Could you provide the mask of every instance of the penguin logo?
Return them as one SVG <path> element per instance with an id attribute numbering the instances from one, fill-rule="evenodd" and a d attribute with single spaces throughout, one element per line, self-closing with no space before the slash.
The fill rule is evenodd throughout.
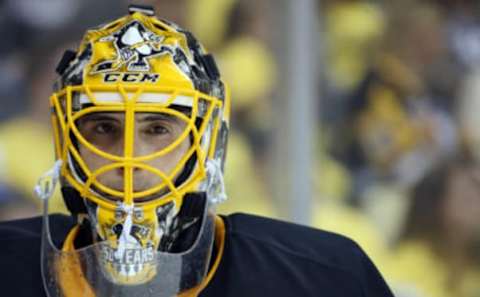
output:
<path id="1" fill-rule="evenodd" d="M 162 44 L 164 37 L 155 34 L 145 28 L 142 24 L 137 21 L 133 21 L 118 31 L 109 36 L 101 38 L 99 42 L 112 42 L 117 52 L 117 57 L 113 60 L 109 60 L 103 61 L 93 66 L 91 74 L 110 72 L 115 71 L 126 64 L 127 66 L 127 71 L 145 72 L 150 70 L 150 65 L 147 60 L 158 55 L 169 54 L 174 55 L 175 51 L 174 47 Z"/>

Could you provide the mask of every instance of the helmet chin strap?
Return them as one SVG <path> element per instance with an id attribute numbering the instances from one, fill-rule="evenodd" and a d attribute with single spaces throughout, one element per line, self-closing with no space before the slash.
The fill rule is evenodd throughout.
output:
<path id="1" fill-rule="evenodd" d="M 57 184 L 60 176 L 60 172 L 62 164 L 62 160 L 57 160 L 52 168 L 44 173 L 39 179 L 37 183 L 34 188 L 34 192 L 38 198 L 40 198 L 42 201 L 50 199 L 53 194 Z"/>

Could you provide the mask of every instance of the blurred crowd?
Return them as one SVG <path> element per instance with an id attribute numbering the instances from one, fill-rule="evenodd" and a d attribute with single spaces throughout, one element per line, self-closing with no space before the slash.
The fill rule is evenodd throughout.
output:
<path id="1" fill-rule="evenodd" d="M 318 0 L 318 41 L 322 54 L 318 94 L 316 165 L 311 173 L 315 191 L 312 225 L 352 237 L 370 254 L 398 297 L 480 297 L 480 166 L 480 37 L 480 2 L 473 0 L 406 0 L 398 1 Z M 2 0 L 0 4 L 1 61 L 0 67 L 0 220 L 29 216 L 40 213 L 40 202 L 32 195 L 32 189 L 39 176 L 53 164 L 53 158 L 48 101 L 57 60 L 65 48 L 74 48 L 84 29 L 124 14 L 129 1 L 57 0 Z M 233 121 L 226 170 L 226 180 L 230 199 L 219 208 L 221 212 L 241 211 L 276 217 L 281 216 L 268 181 L 272 148 L 272 104 L 275 100 L 275 87 L 282 83 L 277 80 L 280 61 L 276 56 L 271 31 L 275 29 L 274 0 L 179 0 L 173 1 L 147 0 L 135 2 L 154 5 L 159 15 L 191 30 L 216 57 L 222 74 L 231 87 L 233 103 Z M 54 202 L 54 211 L 66 211 L 57 192 Z"/>
<path id="2" fill-rule="evenodd" d="M 321 132 L 326 153 L 347 171 L 350 187 L 343 198 L 348 206 L 361 211 L 381 237 L 387 258 L 379 259 L 379 266 L 394 289 L 397 296 L 480 296 L 480 190 L 478 114 L 480 38 L 480 3 L 476 1 L 361 1 L 323 1 L 323 23 L 326 54 L 322 85 L 321 116 Z"/>

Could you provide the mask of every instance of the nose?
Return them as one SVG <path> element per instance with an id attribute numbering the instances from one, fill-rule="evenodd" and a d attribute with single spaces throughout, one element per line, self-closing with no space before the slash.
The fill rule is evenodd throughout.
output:
<path id="1" fill-rule="evenodd" d="M 124 178 L 124 176 L 125 172 L 124 167 L 117 167 L 115 171 L 118 176 L 122 178 Z M 139 174 L 140 174 L 141 171 L 143 171 L 142 169 L 137 167 L 133 167 L 133 171 L 134 177 Z"/>
<path id="2" fill-rule="evenodd" d="M 141 156 L 145 154 L 147 150 L 146 145 L 142 144 L 142 140 L 139 136 L 138 130 L 134 130 L 136 131 L 133 131 L 133 141 L 132 143 L 133 147 L 129 150 L 133 152 L 133 156 Z M 122 157 L 126 157 L 124 153 L 125 145 L 125 141 L 123 138 L 116 150 L 119 154 L 118 155 Z M 137 167 L 133 167 L 133 171 L 134 177 L 139 175 L 144 170 L 142 169 Z M 123 178 L 125 172 L 124 167 L 120 167 L 116 169 L 117 174 Z"/>
<path id="3" fill-rule="evenodd" d="M 140 136 L 138 131 L 133 131 L 133 136 L 132 147 L 126 149 L 133 153 L 133 156 L 142 156 L 152 152 L 147 151 L 149 150 L 148 144 L 144 143 L 144 140 Z M 120 136 L 122 137 L 116 140 L 114 145 L 111 145 L 109 149 L 108 148 L 108 153 L 118 156 L 122 157 L 126 157 L 125 153 L 126 143 L 125 139 L 125 135 Z"/>

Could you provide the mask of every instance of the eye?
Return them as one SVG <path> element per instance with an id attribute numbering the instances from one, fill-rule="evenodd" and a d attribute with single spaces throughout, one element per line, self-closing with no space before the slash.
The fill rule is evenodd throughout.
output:
<path id="1" fill-rule="evenodd" d="M 170 132 L 168 128 L 165 125 L 161 124 L 152 124 L 151 127 L 150 125 L 146 131 L 147 134 L 152 135 L 164 135 L 169 133 Z"/>
<path id="2" fill-rule="evenodd" d="M 109 134 L 113 134 L 117 132 L 117 127 L 111 122 L 98 122 L 94 127 L 94 129 L 95 133 L 105 135 Z"/>

